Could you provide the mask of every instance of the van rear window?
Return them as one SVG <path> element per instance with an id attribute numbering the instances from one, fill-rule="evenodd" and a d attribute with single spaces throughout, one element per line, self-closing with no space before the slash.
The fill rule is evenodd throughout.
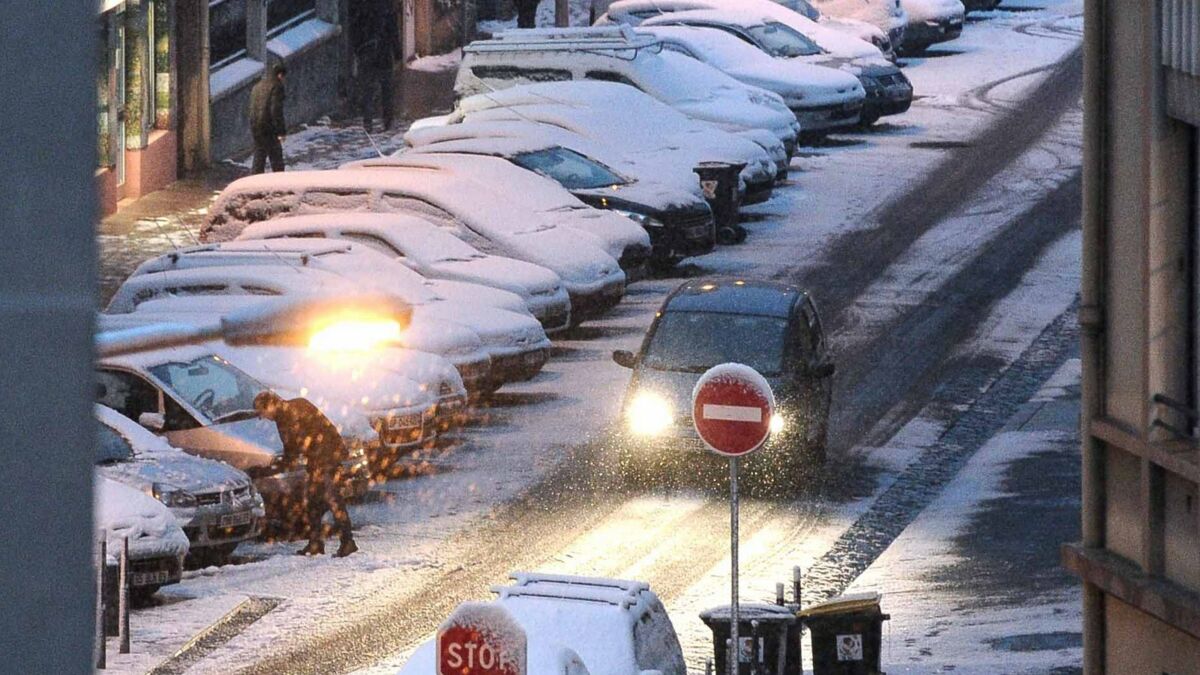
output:
<path id="1" fill-rule="evenodd" d="M 517 80 L 529 82 L 569 81 L 573 77 L 568 70 L 547 68 L 527 68 L 503 65 L 489 66 L 480 65 L 471 68 L 473 74 L 480 79 L 510 80 Z"/>

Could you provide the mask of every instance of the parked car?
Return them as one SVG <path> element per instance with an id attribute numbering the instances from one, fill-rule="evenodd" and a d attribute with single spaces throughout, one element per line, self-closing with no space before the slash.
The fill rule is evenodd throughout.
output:
<path id="1" fill-rule="evenodd" d="M 317 406 L 335 425 L 354 452 L 365 453 L 374 476 L 384 476 L 416 451 L 433 446 L 440 432 L 460 425 L 466 394 L 452 368 L 445 364 L 450 373 L 412 372 L 413 379 L 397 366 L 430 359 L 441 361 L 438 357 L 415 353 L 424 358 L 409 359 L 413 352 L 398 348 L 377 348 L 367 354 L 315 352 L 304 346 L 271 345 L 234 347 L 218 342 L 203 345 L 285 398 L 305 397 Z M 112 330 L 161 323 L 184 324 L 204 322 L 247 305 L 234 295 L 159 299 L 145 302 L 132 314 L 100 315 L 100 327 Z"/>
<path id="2" fill-rule="evenodd" d="M 304 295 L 318 288 L 333 292 L 372 287 L 397 296 L 412 307 L 411 326 L 433 321 L 464 326 L 479 336 L 491 363 L 484 391 L 491 392 L 506 383 L 531 379 L 540 371 L 548 357 L 550 343 L 537 320 L 523 310 L 519 313 L 461 301 L 449 302 L 425 286 L 421 276 L 387 256 L 361 244 L 345 241 L 332 242 L 302 238 L 282 239 L 236 241 L 181 250 L 144 263 L 116 292 L 109 306 L 112 312 L 130 311 L 141 300 L 181 293 L 197 295 L 222 295 L 239 290 L 280 295 Z"/>
<path id="3" fill-rule="evenodd" d="M 899 114 L 907 111 L 911 104 L 913 93 L 912 85 L 898 67 L 881 58 L 857 56 L 858 50 L 840 48 L 846 37 L 838 35 L 836 40 L 829 40 L 826 34 L 819 43 L 813 36 L 818 25 L 792 12 L 779 8 L 792 16 L 783 21 L 774 16 L 739 10 L 713 9 L 674 12 L 645 20 L 644 26 L 684 25 L 720 29 L 752 44 L 771 56 L 816 65 L 838 68 L 856 76 L 867 93 L 860 118 L 863 125 L 870 125 L 883 116 Z M 636 0 L 621 0 L 628 3 Z M 798 24 L 805 32 L 797 29 Z"/>
<path id="4" fill-rule="evenodd" d="M 102 535 L 106 543 L 105 562 L 109 576 L 115 579 L 124 540 L 128 539 L 129 553 L 127 572 L 131 599 L 134 604 L 144 604 L 163 586 L 174 584 L 181 580 L 184 559 L 189 549 L 188 539 L 167 507 L 157 500 L 141 491 L 106 477 L 98 470 L 94 473 L 93 490 L 93 521 L 97 539 Z"/>
<path id="5" fill-rule="evenodd" d="M 502 33 L 489 40 L 474 41 L 465 48 L 455 85 L 456 94 L 465 97 L 523 84 L 553 80 L 593 80 L 626 84 L 672 107 L 691 118 L 708 122 L 727 131 L 766 130 L 783 145 L 788 158 L 794 150 L 800 127 L 778 96 L 759 88 L 745 85 L 704 64 L 661 50 L 652 37 L 637 34 L 627 28 L 615 27 L 520 30 Z"/>
<path id="6" fill-rule="evenodd" d="M 840 19 L 866 22 L 878 28 L 887 35 L 893 52 L 901 52 L 909 36 L 906 30 L 911 21 L 906 12 L 906 8 L 901 0 L 799 0 L 817 10 L 823 15 Z M 819 21 L 802 8 L 797 8 L 798 12 L 810 19 Z"/>
<path id="7" fill-rule="evenodd" d="M 393 258 L 426 278 L 465 282 L 508 291 L 520 297 L 531 315 L 538 319 L 547 335 L 566 329 L 570 323 L 570 300 L 559 276 L 547 268 L 513 258 L 486 254 L 427 220 L 414 215 L 398 213 L 360 213 L 350 212 L 288 217 L 259 222 L 245 228 L 237 240 L 274 239 L 283 237 L 346 240 L 364 245 Z"/>
<path id="8" fill-rule="evenodd" d="M 525 629 L 530 655 L 530 673 L 569 673 L 586 672 L 595 675 L 687 675 L 686 665 L 675 629 L 661 601 L 645 582 L 602 578 L 519 572 L 511 576 L 513 584 L 492 589 L 499 597 L 495 600 Z M 419 647 L 399 673 L 403 675 L 423 675 L 434 672 L 435 641 L 430 640 Z M 572 655 L 582 662 L 583 670 L 564 668 L 563 663 Z M 535 659 L 550 670 L 538 670 L 532 667 Z M 572 652 L 564 658 L 556 653 L 559 648 Z"/>
<path id="9" fill-rule="evenodd" d="M 908 25 L 902 53 L 920 53 L 933 44 L 954 40 L 961 35 L 966 11 L 964 4 L 961 0 L 900 0 L 908 14 Z"/>
<path id="10" fill-rule="evenodd" d="M 592 145 L 588 140 L 562 129 L 534 123 L 483 123 L 454 125 L 444 136 L 458 139 L 424 143 L 421 137 L 433 137 L 436 133 L 410 134 L 412 142 L 420 144 L 405 153 L 414 155 L 439 154 L 500 157 L 516 166 L 557 182 L 585 204 L 625 215 L 642 225 L 649 235 L 652 249 L 650 259 L 652 265 L 659 268 L 671 267 L 689 256 L 702 255 L 712 251 L 716 242 L 715 221 L 712 210 L 698 189 L 673 189 L 669 184 L 628 176 L 590 156 L 556 143 L 550 136 L 567 136 L 575 145 Z M 507 137 L 492 132 L 492 128 L 510 126 Z M 427 132 L 438 132 L 447 128 L 429 128 Z M 694 184 L 696 176 L 688 170 Z"/>
<path id="11" fill-rule="evenodd" d="M 895 27 L 885 30 L 874 24 L 860 19 L 821 11 L 808 0 L 777 0 L 779 4 L 825 26 L 846 34 L 873 45 L 890 61 L 896 63 L 896 51 L 903 42 L 906 21 Z M 887 0 L 887 3 L 896 4 L 898 0 Z M 867 4 L 876 4 L 875 0 Z"/>
<path id="12" fill-rule="evenodd" d="M 168 507 L 189 541 L 189 558 L 201 564 L 222 564 L 233 552 L 239 543 L 256 537 L 262 529 L 265 513 L 262 499 L 246 474 L 226 464 L 186 454 L 112 409 L 97 404 L 94 413 L 99 423 L 95 466 L 101 475 L 152 496 Z"/>
<path id="13" fill-rule="evenodd" d="M 560 227 L 513 202 L 500 186 L 485 185 L 441 170 L 375 170 L 294 172 L 251 176 L 231 183 L 215 201 L 201 235 L 216 242 L 235 238 L 248 225 L 273 218 L 324 212 L 353 212 L 410 213 L 425 218 L 486 253 L 499 254 L 542 265 L 560 275 L 571 299 L 573 323 L 597 316 L 618 303 L 625 292 L 625 276 L 616 260 L 574 229 Z"/>
<path id="14" fill-rule="evenodd" d="M 592 235 L 599 246 L 614 256 L 627 272 L 639 269 L 649 258 L 651 251 L 650 238 L 640 223 L 616 214 L 595 209 L 582 202 L 557 183 L 522 169 L 498 158 L 458 155 L 411 156 L 402 154 L 393 156 L 356 161 L 343 165 L 342 169 L 353 170 L 363 169 L 436 170 L 455 176 L 461 176 L 477 183 L 504 187 L 513 203 L 519 201 L 522 207 L 540 215 L 548 222 Z"/>
<path id="15" fill-rule="evenodd" d="M 267 387 L 228 361 L 202 347 L 179 347 L 101 359 L 96 365 L 97 401 L 165 438 L 173 446 L 194 455 L 225 462 L 249 475 L 264 500 L 268 519 L 286 521 L 298 514 L 293 509 L 304 482 L 302 469 L 282 465 L 282 445 L 275 424 L 259 418 L 253 408 L 253 398 Z M 352 454 L 343 467 L 347 497 L 358 498 L 368 490 L 370 477 L 366 459 L 361 450 Z"/>
<path id="16" fill-rule="evenodd" d="M 599 144 L 609 144 L 616 153 L 654 169 L 665 164 L 688 171 L 705 161 L 721 161 L 746 165 L 740 174 L 739 192 L 742 205 L 764 201 L 771 195 L 779 167 L 774 158 L 759 144 L 740 134 L 730 134 L 705 123 L 694 120 L 671 107 L 628 86 L 601 81 L 572 81 L 523 85 L 460 100 L 455 112 L 440 119 L 426 121 L 422 127 L 480 122 L 532 122 L 562 128 Z"/>
<path id="17" fill-rule="evenodd" d="M 742 363 L 760 372 L 774 388 L 778 414 L 772 421 L 773 432 L 764 449 L 747 460 L 750 469 L 766 467 L 786 480 L 799 476 L 824 462 L 833 366 L 815 305 L 808 293 L 793 286 L 776 282 L 735 279 L 698 279 L 685 282 L 666 297 L 638 352 L 614 351 L 613 358 L 620 365 L 633 371 L 622 408 L 628 441 L 620 444 L 618 461 L 628 477 L 652 476 L 658 466 L 678 460 L 677 453 L 689 453 L 701 457 L 708 455 L 694 429 L 691 417 L 691 395 L 698 378 L 712 366 L 729 362 Z"/>
<path id="18" fill-rule="evenodd" d="M 740 81 L 772 91 L 781 96 L 792 111 L 806 134 L 814 134 L 858 125 L 866 93 L 856 76 L 833 68 L 789 62 L 774 58 L 750 44 L 724 31 L 713 28 L 674 25 L 670 26 L 649 26 L 642 29 L 658 38 L 666 48 L 703 61 Z"/>

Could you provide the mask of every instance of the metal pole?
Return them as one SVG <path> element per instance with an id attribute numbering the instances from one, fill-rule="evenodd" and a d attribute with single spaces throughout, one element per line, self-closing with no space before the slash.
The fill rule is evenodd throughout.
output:
<path id="1" fill-rule="evenodd" d="M 119 645 L 119 654 L 130 654 L 129 614 L 128 559 L 129 546 L 128 537 L 123 537 L 119 563 L 118 629 Z"/>
<path id="2" fill-rule="evenodd" d="M 739 527 L 738 466 L 739 462 L 737 457 L 731 457 L 730 462 L 731 521 L 731 642 L 729 675 L 739 675 L 740 653 L 739 628 L 740 617 L 738 592 L 739 586 L 738 572 L 739 568 L 738 553 Z"/>
<path id="3" fill-rule="evenodd" d="M 106 542 L 107 536 L 105 531 L 101 530 L 100 534 L 96 586 L 96 600 L 95 617 L 97 642 L 96 649 L 96 669 L 106 669 L 106 640 L 105 617 L 104 584 L 106 565 L 107 550 Z"/>
<path id="4" fill-rule="evenodd" d="M 555 27 L 567 27 L 570 25 L 569 10 L 569 4 L 568 0 L 555 0 Z"/>

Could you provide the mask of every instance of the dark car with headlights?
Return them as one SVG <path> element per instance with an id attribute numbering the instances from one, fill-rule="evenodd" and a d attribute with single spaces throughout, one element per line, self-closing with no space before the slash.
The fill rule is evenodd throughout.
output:
<path id="1" fill-rule="evenodd" d="M 817 309 L 807 291 L 779 282 L 742 279 L 699 279 L 686 282 L 671 293 L 663 303 L 638 352 L 616 351 L 613 360 L 633 371 L 622 409 L 623 442 L 618 444 L 622 471 L 632 476 L 644 476 L 684 454 L 708 453 L 696 434 L 691 417 L 691 395 L 698 378 L 712 366 L 733 361 L 754 368 L 768 380 L 776 396 L 776 414 L 771 423 L 772 432 L 764 448 L 748 460 L 748 470 L 763 469 L 786 480 L 796 480 L 824 463 L 833 370 Z"/>

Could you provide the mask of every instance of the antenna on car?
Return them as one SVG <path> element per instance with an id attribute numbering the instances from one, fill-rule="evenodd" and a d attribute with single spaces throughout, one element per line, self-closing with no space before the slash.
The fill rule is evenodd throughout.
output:
<path id="1" fill-rule="evenodd" d="M 186 223 L 176 214 L 172 214 L 182 230 L 187 233 L 188 237 L 192 240 L 193 244 L 199 246 L 200 244 L 197 238 L 192 232 Z"/>
<path id="2" fill-rule="evenodd" d="M 370 132 L 367 130 L 365 126 L 360 126 L 360 128 L 363 132 L 375 150 L 380 159 L 385 158 L 384 154 L 380 148 L 376 143 Z"/>

